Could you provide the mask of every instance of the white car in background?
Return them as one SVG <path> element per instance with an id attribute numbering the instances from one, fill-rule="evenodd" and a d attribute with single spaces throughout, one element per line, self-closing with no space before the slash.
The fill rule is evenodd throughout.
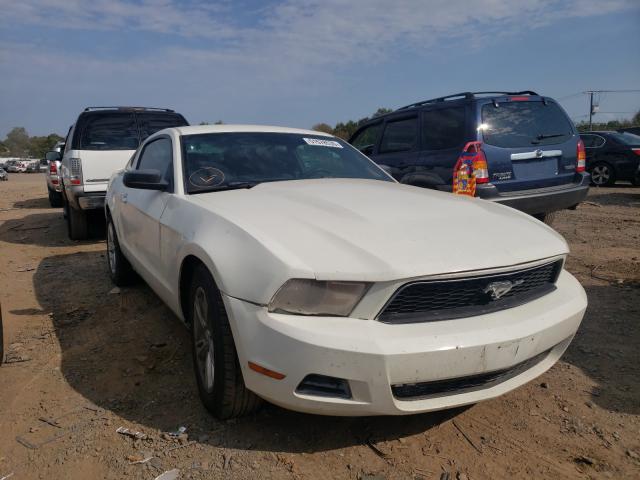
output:
<path id="1" fill-rule="evenodd" d="M 112 278 L 118 286 L 130 282 L 134 269 L 192 331 L 194 362 L 199 392 L 206 407 L 221 419 L 246 414 L 259 406 L 259 397 L 292 410 L 331 415 L 389 415 L 418 413 L 473 403 L 503 394 L 539 376 L 559 359 L 578 329 L 588 302 L 581 286 L 563 267 L 569 247 L 559 234 L 526 214 L 498 204 L 400 184 L 345 141 L 319 132 L 275 127 L 221 125 L 164 129 L 147 139 L 126 167 L 111 178 L 106 199 L 108 263 Z"/>

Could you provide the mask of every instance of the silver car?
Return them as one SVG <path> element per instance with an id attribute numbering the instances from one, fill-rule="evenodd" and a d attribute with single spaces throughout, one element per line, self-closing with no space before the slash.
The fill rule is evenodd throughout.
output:
<path id="1" fill-rule="evenodd" d="M 60 162 L 65 145 L 65 142 L 60 141 L 56 143 L 52 151 L 47 152 L 45 158 L 47 161 L 48 167 L 45 175 L 48 192 L 48 196 L 50 205 L 55 208 L 63 206 L 62 191 L 62 187 L 59 174 L 60 170 Z"/>
<path id="2" fill-rule="evenodd" d="M 8 175 L 6 171 L 2 168 L 0 168 L 0 181 L 7 181 L 8 179 Z"/>

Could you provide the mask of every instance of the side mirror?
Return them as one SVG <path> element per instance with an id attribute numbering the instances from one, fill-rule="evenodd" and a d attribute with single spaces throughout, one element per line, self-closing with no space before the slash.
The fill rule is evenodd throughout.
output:
<path id="1" fill-rule="evenodd" d="M 48 151 L 45 156 L 46 161 L 60 161 L 62 157 L 59 151 Z"/>
<path id="2" fill-rule="evenodd" d="M 368 145 L 366 145 L 359 148 L 360 152 L 364 154 L 365 155 L 370 155 L 373 153 L 374 145 L 372 144 Z"/>
<path id="3" fill-rule="evenodd" d="M 377 165 L 388 174 L 393 176 L 393 170 L 390 166 L 382 164 Z"/>
<path id="4" fill-rule="evenodd" d="M 162 178 L 162 176 L 160 172 L 156 170 L 129 170 L 124 173 L 123 180 L 124 185 L 130 188 L 163 191 L 167 190 L 169 186 L 168 182 Z"/>

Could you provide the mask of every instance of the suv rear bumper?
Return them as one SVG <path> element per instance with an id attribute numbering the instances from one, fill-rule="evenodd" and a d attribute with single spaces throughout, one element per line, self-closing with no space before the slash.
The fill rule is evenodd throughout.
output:
<path id="1" fill-rule="evenodd" d="M 561 210 L 575 206 L 584 200 L 588 192 L 590 181 L 590 175 L 584 172 L 579 174 L 581 178 L 579 182 L 573 183 L 568 186 L 555 187 L 501 194 L 494 185 L 490 184 L 482 185 L 477 185 L 477 196 L 483 199 L 500 203 L 524 212 L 531 214 L 541 214 Z"/>
<path id="2" fill-rule="evenodd" d="M 64 188 L 65 195 L 70 206 L 73 208 L 80 210 L 86 210 L 103 209 L 106 193 L 101 191 L 97 192 L 85 192 L 83 186 L 69 186 L 65 185 Z"/>

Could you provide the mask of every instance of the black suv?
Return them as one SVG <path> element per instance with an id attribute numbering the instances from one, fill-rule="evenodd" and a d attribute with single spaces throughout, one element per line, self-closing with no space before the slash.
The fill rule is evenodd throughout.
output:
<path id="1" fill-rule="evenodd" d="M 585 172 L 585 154 L 583 145 L 573 124 L 565 112 L 554 100 L 531 91 L 516 92 L 465 92 L 415 103 L 370 120 L 356 131 L 349 142 L 384 168 L 402 183 L 452 192 L 454 168 L 459 160 L 470 152 L 478 152 L 486 163 L 485 167 L 475 171 L 476 196 L 508 205 L 550 222 L 555 211 L 574 207 L 584 199 L 588 192 L 589 174 Z"/>

